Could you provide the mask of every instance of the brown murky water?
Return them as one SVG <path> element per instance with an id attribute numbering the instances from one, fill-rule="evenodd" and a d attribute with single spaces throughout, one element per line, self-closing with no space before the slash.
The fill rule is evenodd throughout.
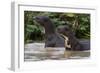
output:
<path id="1" fill-rule="evenodd" d="M 49 48 L 44 48 L 44 43 L 30 43 L 32 44 L 27 44 L 25 45 L 24 58 L 25 61 L 37 61 L 49 59 L 54 60 L 60 60 L 75 59 L 80 59 L 89 58 L 90 54 L 90 51 L 65 51 L 65 48 L 61 47 L 62 48 L 55 48 L 47 47 Z"/>

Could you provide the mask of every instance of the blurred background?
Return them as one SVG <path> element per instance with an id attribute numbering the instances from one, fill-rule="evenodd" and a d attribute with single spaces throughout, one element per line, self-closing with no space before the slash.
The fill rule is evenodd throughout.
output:
<path id="1" fill-rule="evenodd" d="M 25 24 L 24 29 L 24 39 L 25 43 L 39 42 L 43 42 L 44 40 L 45 35 L 44 30 L 44 28 L 38 24 L 34 19 L 33 21 L 33 17 L 40 16 L 47 16 L 51 19 L 54 24 L 54 25 L 56 28 L 61 25 L 68 25 L 72 30 L 75 34 L 75 36 L 79 39 L 89 39 L 90 37 L 90 14 L 84 14 L 80 13 L 82 14 L 76 13 L 66 13 L 50 12 L 45 12 L 29 11 L 24 11 L 24 26 Z"/>

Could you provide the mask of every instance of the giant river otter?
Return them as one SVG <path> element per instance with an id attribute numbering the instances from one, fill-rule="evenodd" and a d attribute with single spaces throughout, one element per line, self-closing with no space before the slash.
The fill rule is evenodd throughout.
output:
<path id="1" fill-rule="evenodd" d="M 42 16 L 38 16 L 34 18 L 40 25 L 44 27 L 45 31 L 46 40 L 45 38 L 46 42 L 45 40 L 45 47 L 65 47 L 65 39 L 64 38 L 60 36 L 60 34 L 56 32 L 54 25 L 50 19 L 48 18 L 50 17 Z M 67 47 L 66 46 L 66 48 L 67 48 Z"/>
<path id="2" fill-rule="evenodd" d="M 71 46 L 71 50 L 75 51 L 79 51 L 90 50 L 90 41 L 89 40 L 85 41 L 87 40 L 81 41 L 75 37 L 75 36 L 71 30 L 67 25 L 61 25 L 63 26 L 59 26 L 57 29 L 57 30 L 60 34 L 64 34 L 63 35 L 68 37 L 69 41 L 69 43 Z"/>

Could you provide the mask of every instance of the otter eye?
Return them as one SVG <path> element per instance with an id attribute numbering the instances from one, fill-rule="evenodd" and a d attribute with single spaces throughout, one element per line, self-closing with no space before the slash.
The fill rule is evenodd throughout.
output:
<path id="1" fill-rule="evenodd" d="M 68 28 L 65 28 L 65 30 L 68 30 Z"/>
<path id="2" fill-rule="evenodd" d="M 67 31 L 70 29 L 66 28 L 64 29 Z"/>

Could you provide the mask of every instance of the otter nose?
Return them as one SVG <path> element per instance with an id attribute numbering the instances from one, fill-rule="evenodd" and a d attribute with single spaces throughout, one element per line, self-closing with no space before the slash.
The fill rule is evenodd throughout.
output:
<path id="1" fill-rule="evenodd" d="M 39 17 L 33 17 L 33 19 L 37 19 L 37 20 L 41 18 Z"/>
<path id="2" fill-rule="evenodd" d="M 40 18 L 38 17 L 33 17 L 33 20 L 38 19 Z"/>
<path id="3" fill-rule="evenodd" d="M 35 18 L 37 17 L 33 17 L 33 20 L 37 19 Z"/>

